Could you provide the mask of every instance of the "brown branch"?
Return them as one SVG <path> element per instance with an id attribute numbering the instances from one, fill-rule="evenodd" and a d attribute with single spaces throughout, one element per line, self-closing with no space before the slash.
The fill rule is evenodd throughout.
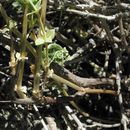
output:
<path id="1" fill-rule="evenodd" d="M 72 9 L 67 9 L 66 11 L 71 13 L 86 17 L 91 17 L 95 18 L 104 19 L 109 21 L 118 20 L 118 19 L 120 16 L 125 17 L 129 17 L 129 13 L 125 12 L 126 13 L 119 13 L 112 15 L 108 16 L 100 14 L 93 13 L 81 11 Z"/>
<path id="2" fill-rule="evenodd" d="M 99 85 L 105 84 L 114 85 L 115 82 L 114 79 L 104 78 L 83 78 L 78 76 L 74 74 L 68 70 L 62 67 L 56 63 L 52 63 L 51 66 L 51 67 L 54 71 L 54 73 L 68 80 L 69 80 L 79 86 L 85 87 Z"/>
<path id="3" fill-rule="evenodd" d="M 32 98 L 18 99 L 17 98 L 13 100 L 9 100 L 5 101 L 7 100 L 1 101 L 0 102 L 1 103 L 5 103 L 3 104 L 7 103 L 11 103 L 22 104 L 42 104 L 40 103 L 48 104 L 52 104 L 59 103 L 57 104 L 62 103 L 69 103 L 71 101 L 76 101 L 80 99 L 82 95 L 81 96 L 75 95 L 73 96 L 68 96 L 56 97 L 42 96 L 42 97 L 38 99 L 39 98 L 35 99 L 37 98 Z"/>
<path id="4" fill-rule="evenodd" d="M 52 72 L 48 72 L 51 73 L 49 77 L 47 78 L 51 78 L 56 81 L 61 83 L 65 84 L 70 87 L 73 88 L 73 89 L 78 91 L 81 92 L 88 94 L 108 94 L 115 95 L 116 97 L 117 93 L 117 92 L 112 90 L 98 89 L 84 88 L 73 83 L 57 75 L 53 72 L 53 70 L 49 70 Z"/>

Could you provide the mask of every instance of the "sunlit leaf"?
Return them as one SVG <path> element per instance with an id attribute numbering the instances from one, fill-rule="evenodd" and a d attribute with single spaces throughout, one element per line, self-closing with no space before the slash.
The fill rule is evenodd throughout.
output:
<path id="1" fill-rule="evenodd" d="M 47 31 L 46 34 L 45 42 L 48 43 L 52 43 L 52 41 L 55 36 L 55 30 L 53 29 L 51 29 Z"/>
<path id="2" fill-rule="evenodd" d="M 45 40 L 41 37 L 38 37 L 35 41 L 35 45 L 38 46 L 40 45 L 45 44 Z"/>
<path id="3" fill-rule="evenodd" d="M 38 0 L 35 5 L 36 9 L 39 10 L 41 6 L 41 0 Z"/>

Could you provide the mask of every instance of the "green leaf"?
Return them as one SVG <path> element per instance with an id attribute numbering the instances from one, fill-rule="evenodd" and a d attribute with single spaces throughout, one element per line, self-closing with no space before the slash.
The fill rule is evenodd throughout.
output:
<path id="1" fill-rule="evenodd" d="M 55 30 L 53 29 L 51 29 L 46 32 L 45 42 L 48 43 L 52 43 L 52 41 L 55 36 Z"/>
<path id="2" fill-rule="evenodd" d="M 35 45 L 37 46 L 45 44 L 45 42 L 43 38 L 42 37 L 38 37 L 35 41 Z"/>
<path id="3" fill-rule="evenodd" d="M 41 45 L 47 43 L 52 43 L 52 41 L 55 36 L 55 30 L 53 29 L 48 30 L 45 34 L 46 35 L 40 36 L 35 40 L 35 44 L 36 46 Z"/>
<path id="4" fill-rule="evenodd" d="M 36 4 L 35 5 L 36 9 L 39 10 L 41 6 L 41 0 L 38 0 Z"/>

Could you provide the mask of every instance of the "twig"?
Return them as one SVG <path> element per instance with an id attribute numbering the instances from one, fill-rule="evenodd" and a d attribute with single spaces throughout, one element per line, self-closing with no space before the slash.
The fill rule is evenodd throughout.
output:
<path id="1" fill-rule="evenodd" d="M 1 71 L 0 70 L 0 75 L 2 75 L 6 77 L 11 77 L 9 75 Z"/>
<path id="2" fill-rule="evenodd" d="M 58 104 L 67 103 L 71 101 L 75 101 L 80 99 L 82 96 L 81 94 L 81 97 L 77 95 L 71 95 L 73 96 L 69 96 L 55 97 L 46 97 L 44 96 L 38 99 L 30 98 L 21 99 L 9 100 L 4 101 L 0 100 L 0 103 L 9 103 L 24 104 L 46 104 L 44 105 L 49 104 Z"/>
<path id="3" fill-rule="evenodd" d="M 114 15 L 109 16 L 101 15 L 103 14 L 98 14 L 87 12 L 80 11 L 72 9 L 68 9 L 65 11 L 72 13 L 77 14 L 81 16 L 88 17 L 92 17 L 96 18 L 103 19 L 110 21 L 117 20 L 120 16 L 124 16 L 125 17 L 129 16 L 129 13 L 118 13 Z"/>
<path id="4" fill-rule="evenodd" d="M 111 51 L 107 51 L 106 54 L 105 59 L 104 70 L 106 70 L 107 72 L 109 61 L 109 57 L 111 53 Z"/>
<path id="5" fill-rule="evenodd" d="M 86 130 L 83 125 L 83 124 L 78 118 L 75 113 L 74 114 L 72 110 L 69 106 L 65 106 L 65 107 L 68 112 L 72 117 L 74 119 L 78 126 L 78 130 Z"/>
<path id="6" fill-rule="evenodd" d="M 123 100 L 122 94 L 121 91 L 121 76 L 122 72 L 121 65 L 121 52 L 120 54 L 119 50 L 117 50 L 116 55 L 116 60 L 115 64 L 116 68 L 116 81 L 117 87 L 118 91 L 117 89 L 118 95 L 118 101 L 120 106 L 120 110 L 121 114 L 120 112 L 121 120 L 121 122 L 124 128 L 124 130 L 127 130 L 127 126 L 128 120 L 124 113 Z"/>
<path id="7" fill-rule="evenodd" d="M 56 123 L 57 122 L 55 122 L 53 117 L 45 117 L 49 126 L 50 129 L 48 130 L 57 130 L 58 129 Z"/>
<path id="8" fill-rule="evenodd" d="M 80 87 L 77 85 L 59 76 L 53 73 L 52 72 L 51 76 L 48 77 L 51 78 L 55 80 L 56 81 L 63 83 L 72 88 L 78 91 L 85 92 L 83 93 L 90 94 L 108 94 L 117 95 L 115 91 L 111 90 L 99 89 L 91 89 Z"/>
<path id="9" fill-rule="evenodd" d="M 36 111 L 37 114 L 45 130 L 48 130 L 48 128 L 41 115 L 40 114 L 38 109 L 36 105 L 34 104 L 33 106 L 35 111 Z"/>
<path id="10" fill-rule="evenodd" d="M 119 22 L 119 26 L 121 35 L 122 43 L 122 48 L 119 48 L 117 45 L 117 48 L 115 50 L 116 60 L 115 64 L 116 68 L 116 81 L 117 87 L 118 91 L 117 89 L 118 95 L 118 101 L 120 106 L 120 110 L 121 114 L 120 113 L 121 119 L 121 123 L 123 126 L 124 130 L 128 130 L 127 129 L 128 120 L 124 113 L 123 100 L 122 94 L 121 91 L 121 82 L 122 66 L 121 67 L 122 59 L 122 54 L 123 48 L 127 46 L 127 41 L 126 41 L 124 32 L 122 17 L 120 17 Z M 120 6 L 121 2 L 122 1 L 118 0 L 117 1 L 118 6 Z"/>
<path id="11" fill-rule="evenodd" d="M 113 79 L 105 78 L 83 78 L 76 75 L 72 73 L 68 70 L 62 67 L 56 63 L 52 63 L 51 66 L 51 67 L 54 71 L 54 73 L 66 79 L 71 81 L 76 84 L 82 87 L 87 87 L 95 85 L 107 84 L 114 85 L 114 81 L 115 82 Z"/>
<path id="12" fill-rule="evenodd" d="M 94 125 L 104 128 L 115 128 L 120 126 L 120 123 L 112 124 L 105 124 L 94 122 L 93 121 L 93 125 Z"/>
<path id="13" fill-rule="evenodd" d="M 94 10 L 99 12 L 100 11 L 104 11 L 105 10 L 109 11 L 109 13 L 114 11 L 115 12 L 119 11 L 117 9 L 117 7 L 119 7 L 118 5 L 110 6 L 105 6 L 97 4 L 94 4 L 91 6 L 87 4 L 79 4 L 75 6 L 77 7 L 76 8 L 80 10 Z M 122 3 L 120 4 L 120 8 L 126 10 L 130 10 L 130 4 L 126 3 Z"/>
<path id="14" fill-rule="evenodd" d="M 68 113 L 64 114 L 63 113 L 62 117 L 66 125 L 68 130 L 75 130 L 73 125 L 75 124 L 70 120 L 68 115 L 66 114 Z"/>
<path id="15" fill-rule="evenodd" d="M 120 16 L 119 21 L 120 35 L 121 35 L 122 47 L 125 48 L 126 48 L 128 44 L 126 38 L 123 25 L 123 21 L 122 16 Z M 120 7 L 121 2 L 118 0 L 116 1 L 119 1 L 118 4 Z"/>

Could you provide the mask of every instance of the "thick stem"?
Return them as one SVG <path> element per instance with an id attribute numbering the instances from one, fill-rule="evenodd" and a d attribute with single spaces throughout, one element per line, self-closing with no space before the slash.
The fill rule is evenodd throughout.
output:
<path id="1" fill-rule="evenodd" d="M 41 45 L 37 47 L 37 54 L 35 62 L 35 66 L 36 64 L 35 69 L 34 81 L 33 88 L 33 92 L 34 94 L 38 94 L 40 90 L 39 91 L 40 77 L 40 76 L 41 63 L 43 62 L 41 62 L 42 56 L 42 45 Z"/>
<path id="2" fill-rule="evenodd" d="M 78 91 L 80 91 L 84 93 L 91 94 L 108 94 L 117 95 L 117 93 L 116 92 L 112 90 L 98 89 L 90 89 L 81 87 L 63 78 L 53 73 L 55 72 L 52 71 L 50 69 L 48 73 L 51 75 L 48 75 L 48 76 L 56 81 L 58 81 L 58 82 L 66 84 L 67 86 L 72 88 Z"/>
<path id="3" fill-rule="evenodd" d="M 37 47 L 37 51 L 36 54 L 37 52 L 36 61 L 35 65 L 36 65 L 34 78 L 33 93 L 35 96 L 39 96 L 36 94 L 39 94 L 40 90 L 39 86 L 40 84 L 40 71 L 42 63 L 42 49 L 43 45 L 41 45 Z M 43 35 L 45 35 L 45 22 L 46 10 L 46 6 L 47 2 L 48 1 L 44 0 L 42 1 L 41 10 L 40 15 L 38 12 L 37 16 L 39 20 L 40 30 L 41 32 L 40 33 L 41 37 Z M 48 62 L 48 56 L 47 57 L 46 59 Z M 47 52 L 46 56 L 47 55 L 49 54 Z M 47 51 L 47 46 L 46 49 Z"/>
<path id="4" fill-rule="evenodd" d="M 52 63 L 51 66 L 51 67 L 54 71 L 54 73 L 63 78 L 67 80 L 69 80 L 75 84 L 79 86 L 81 86 L 85 88 L 86 87 L 90 87 L 98 85 L 105 84 L 114 85 L 115 82 L 114 79 L 106 78 L 86 78 L 80 77 L 74 74 L 65 68 L 60 66 L 60 65 L 56 63 Z"/>
<path id="5" fill-rule="evenodd" d="M 27 28 L 27 17 L 28 9 L 28 5 L 26 5 L 25 8 L 23 20 L 22 34 L 21 45 L 20 56 L 20 60 L 18 64 L 17 69 L 18 73 L 17 71 L 18 76 L 17 83 L 17 91 L 18 95 L 22 98 L 25 98 L 26 96 L 21 90 L 23 77 L 24 69 L 25 60 L 26 54 L 26 46 L 25 41 L 26 43 Z"/>

